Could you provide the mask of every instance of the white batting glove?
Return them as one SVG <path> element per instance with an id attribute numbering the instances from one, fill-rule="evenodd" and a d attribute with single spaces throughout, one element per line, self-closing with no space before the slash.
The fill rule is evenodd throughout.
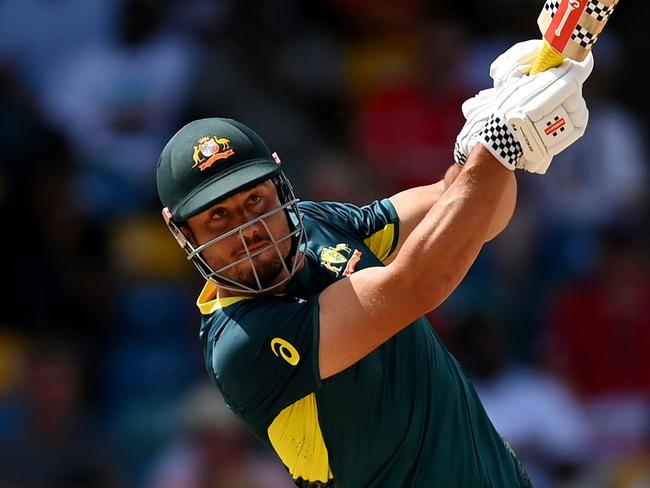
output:
<path id="1" fill-rule="evenodd" d="M 534 62 L 544 42 L 541 38 L 518 43 L 514 45 L 495 59 L 490 66 L 490 76 L 494 81 L 494 87 L 499 89 L 508 82 L 514 79 L 519 79 L 528 74 L 532 68 Z"/>
<path id="2" fill-rule="evenodd" d="M 454 160 L 462 166 L 478 140 L 478 133 L 485 125 L 492 114 L 497 108 L 495 101 L 498 95 L 505 92 L 506 86 L 521 79 L 528 74 L 544 41 L 535 39 L 516 44 L 495 59 L 490 66 L 490 75 L 494 81 L 494 88 L 482 91 L 477 95 L 465 101 L 462 106 L 463 114 L 467 121 L 458 135 L 454 149 Z M 553 153 L 557 154 L 583 135 L 588 121 L 588 112 L 580 90 L 564 103 L 568 119 L 559 115 L 556 122 L 554 113 L 547 122 L 551 125 L 540 127 L 544 130 L 550 129 L 551 140 L 548 145 L 558 144 Z M 537 173 L 545 173 L 553 159 L 549 152 L 546 157 L 539 157 L 540 151 L 530 151 L 529 144 L 525 144 L 516 167 Z M 562 125 L 561 120 L 570 121 L 576 131 L 575 135 L 570 137 L 572 129 Z M 520 126 L 525 123 L 520 120 L 513 123 Z M 525 135 L 525 130 L 519 135 Z M 586 59 L 584 63 L 590 63 Z"/>
<path id="3" fill-rule="evenodd" d="M 519 42 L 497 57 L 490 66 L 490 76 L 494 81 L 494 88 L 483 90 L 473 97 L 464 102 L 462 108 L 466 122 L 456 139 L 456 143 L 454 147 L 454 160 L 462 166 L 476 144 L 478 137 L 478 133 L 483 127 L 494 110 L 494 101 L 504 85 L 510 81 L 519 79 L 530 72 L 536 57 L 543 44 L 542 39 L 534 39 L 529 41 Z"/>
<path id="4" fill-rule="evenodd" d="M 488 119 L 494 110 L 494 101 L 505 84 L 513 80 L 519 79 L 529 72 L 537 55 L 543 44 L 542 40 L 535 39 L 518 43 L 514 45 L 495 59 L 490 66 L 490 75 L 494 82 L 494 88 L 483 90 L 473 97 L 465 101 L 462 106 L 462 111 L 466 121 L 456 140 L 454 150 L 454 159 L 460 166 L 464 164 L 475 145 L 478 139 L 478 133 L 485 125 Z"/>
<path id="5" fill-rule="evenodd" d="M 564 150 L 583 135 L 588 121 L 588 111 L 581 93 L 581 87 L 593 69 L 593 58 L 591 54 L 582 62 L 566 60 L 558 67 L 532 76 L 526 76 L 506 82 L 497 96 L 495 103 L 495 110 L 478 135 L 478 142 L 487 148 L 503 165 L 512 170 L 518 167 L 537 173 L 545 173 L 555 155 Z M 525 166 L 520 164 L 523 154 Z"/>
<path id="6" fill-rule="evenodd" d="M 454 159 L 457 164 L 463 166 L 472 150 L 478 141 L 478 134 L 484 127 L 487 121 L 494 111 L 496 103 L 497 90 L 493 88 L 483 90 L 473 97 L 465 101 L 462 105 L 462 112 L 466 120 L 464 125 L 456 139 L 454 150 Z"/>

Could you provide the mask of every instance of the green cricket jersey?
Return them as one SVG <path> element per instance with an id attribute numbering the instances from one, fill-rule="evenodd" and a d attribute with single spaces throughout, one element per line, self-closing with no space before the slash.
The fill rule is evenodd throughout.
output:
<path id="1" fill-rule="evenodd" d="M 251 298 L 238 297 L 216 298 L 216 286 L 207 282 L 197 302 L 202 314 L 201 334 L 206 366 L 229 406 L 263 442 L 275 451 L 299 487 L 376 488 L 445 487 L 530 487 L 530 481 L 507 443 L 497 434 L 471 385 L 456 360 L 448 352 L 426 319 L 421 317 L 357 363 L 334 376 L 321 381 L 318 367 L 319 333 L 319 294 L 330 284 L 366 267 L 379 266 L 394 250 L 398 237 L 398 216 L 388 199 L 360 208 L 350 204 L 302 202 L 300 206 L 307 237 L 305 266 L 282 296 Z"/>

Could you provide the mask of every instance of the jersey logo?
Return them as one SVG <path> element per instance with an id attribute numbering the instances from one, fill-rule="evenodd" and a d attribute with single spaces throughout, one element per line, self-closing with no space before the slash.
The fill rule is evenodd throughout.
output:
<path id="1" fill-rule="evenodd" d="M 229 148 L 230 140 L 226 138 L 218 138 L 215 136 L 204 136 L 199 139 L 194 147 L 193 158 L 194 163 L 193 168 L 198 166 L 200 171 L 202 171 L 210 167 L 218 160 L 227 158 L 235 154 L 234 150 Z"/>
<path id="2" fill-rule="evenodd" d="M 358 262 L 360 261 L 362 253 L 356 249 L 352 252 L 351 248 L 346 243 L 340 243 L 333 247 L 323 248 L 320 254 L 320 261 L 321 265 L 333 273 L 337 277 L 341 274 L 344 276 L 348 276 L 353 273 Z"/>
<path id="3" fill-rule="evenodd" d="M 275 337 L 271 342 L 271 348 L 273 352 L 277 357 L 281 357 L 283 359 L 292 366 L 296 366 L 300 360 L 300 356 L 298 352 L 294 346 L 287 341 L 281 338 Z"/>

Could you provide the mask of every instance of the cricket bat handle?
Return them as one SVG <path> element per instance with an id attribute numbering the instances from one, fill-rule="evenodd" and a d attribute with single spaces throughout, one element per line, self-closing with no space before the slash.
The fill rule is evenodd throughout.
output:
<path id="1" fill-rule="evenodd" d="M 551 68 L 559 66 L 565 58 L 560 54 L 544 39 L 543 45 L 534 63 L 530 73 L 532 75 L 545 71 Z"/>

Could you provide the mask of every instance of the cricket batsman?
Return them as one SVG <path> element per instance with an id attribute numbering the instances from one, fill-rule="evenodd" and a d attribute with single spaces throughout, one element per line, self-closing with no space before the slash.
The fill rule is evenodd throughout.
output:
<path id="1" fill-rule="evenodd" d="M 594 66 L 591 54 L 582 62 L 566 59 L 560 66 L 535 75 L 528 75 L 542 41 L 517 44 L 496 59 L 490 69 L 495 86 L 466 101 L 462 108 L 467 121 L 456 141 L 454 160 L 443 180 L 396 194 L 362 207 L 344 203 L 298 201 L 278 159 L 252 129 L 233 119 L 213 118 L 196 120 L 182 127 L 164 146 L 157 169 L 157 185 L 167 227 L 206 280 L 197 302 L 202 318 L 200 333 L 206 369 L 229 407 L 279 457 L 298 487 L 376 488 L 443 487 L 528 487 L 532 485 L 513 451 L 495 430 L 465 374 L 423 316 L 440 305 L 460 283 L 484 245 L 506 226 L 515 208 L 517 170 L 544 174 L 555 156 L 583 135 L 589 118 L 581 87 Z"/>

